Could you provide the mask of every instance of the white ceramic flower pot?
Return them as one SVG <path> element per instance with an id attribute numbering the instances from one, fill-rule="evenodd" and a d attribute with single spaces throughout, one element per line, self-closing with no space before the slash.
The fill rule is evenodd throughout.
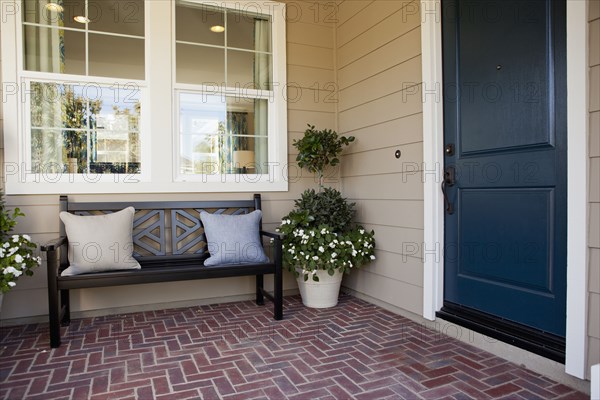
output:
<path id="1" fill-rule="evenodd" d="M 313 308 L 327 308 L 334 307 L 337 303 L 343 275 L 342 273 L 338 271 L 331 277 L 326 270 L 318 270 L 316 275 L 319 277 L 319 282 L 315 282 L 311 277 L 305 282 L 302 272 L 297 279 L 298 284 L 303 303 L 305 306 Z"/>

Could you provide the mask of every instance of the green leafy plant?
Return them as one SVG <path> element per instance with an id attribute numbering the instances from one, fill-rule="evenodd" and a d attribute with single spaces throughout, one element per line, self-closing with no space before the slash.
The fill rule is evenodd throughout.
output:
<path id="1" fill-rule="evenodd" d="M 24 274 L 29 276 L 33 275 L 33 269 L 41 264 L 41 259 L 33 255 L 34 250 L 37 246 L 33 243 L 28 235 L 11 235 L 10 233 L 16 224 L 16 219 L 24 214 L 16 207 L 12 212 L 7 209 L 0 193 L 0 292 L 5 293 L 15 286 L 17 278 Z"/>
<path id="2" fill-rule="evenodd" d="M 355 203 L 350 203 L 343 197 L 339 191 L 331 188 L 324 188 L 323 191 L 317 192 L 313 189 L 304 191 L 299 199 L 295 201 L 296 211 L 306 211 L 311 221 L 311 225 L 315 227 L 319 225 L 326 225 L 335 232 L 342 232 L 350 227 L 355 213 Z"/>
<path id="3" fill-rule="evenodd" d="M 296 160 L 301 168 L 305 168 L 312 173 L 316 173 L 319 181 L 319 188 L 323 187 L 324 174 L 325 170 L 328 166 L 334 167 L 340 163 L 339 157 L 345 146 L 347 146 L 356 139 L 352 136 L 347 138 L 343 136 L 339 137 L 336 131 L 328 129 L 320 130 L 316 130 L 315 126 L 308 124 L 308 128 L 305 132 L 303 139 L 293 141 L 293 146 L 299 151 Z"/>
<path id="4" fill-rule="evenodd" d="M 374 231 L 368 232 L 362 226 L 353 224 L 355 212 L 355 203 L 349 203 L 337 189 L 323 187 L 323 179 L 326 168 L 338 165 L 340 161 L 340 155 L 344 148 L 356 139 L 352 137 L 338 137 L 336 132 L 328 129 L 320 130 L 309 124 L 304 137 L 293 144 L 299 151 L 297 159 L 299 166 L 317 174 L 319 181 L 319 191 L 307 190 L 302 193 L 301 198 L 295 201 L 295 208 L 284 217 L 278 231 L 284 234 L 284 260 L 288 269 L 298 277 L 301 273 L 305 282 L 310 278 L 315 281 L 320 281 L 316 273 L 319 269 L 327 271 L 329 275 L 334 275 L 336 271 L 347 273 L 375 259 L 374 252 L 375 248 Z"/>

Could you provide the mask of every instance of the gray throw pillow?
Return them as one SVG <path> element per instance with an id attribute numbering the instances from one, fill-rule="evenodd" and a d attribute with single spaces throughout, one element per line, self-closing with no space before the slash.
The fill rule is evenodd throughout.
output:
<path id="1" fill-rule="evenodd" d="M 70 266 L 60 274 L 66 276 L 113 270 L 140 269 L 140 264 L 132 257 L 133 251 L 132 226 L 135 211 L 133 207 L 129 207 L 123 210 L 111 214 L 87 216 L 79 216 L 66 212 L 61 212 L 59 216 L 64 223 L 68 240 L 68 258 Z"/>
<path id="2" fill-rule="evenodd" d="M 256 264 L 269 262 L 268 258 L 265 254 L 262 246 L 259 229 L 262 213 L 259 209 L 248 214 L 240 215 L 216 215 L 205 212 L 201 212 L 200 216 L 204 229 L 207 241 L 210 257 L 203 263 L 207 266 L 241 264 Z"/>

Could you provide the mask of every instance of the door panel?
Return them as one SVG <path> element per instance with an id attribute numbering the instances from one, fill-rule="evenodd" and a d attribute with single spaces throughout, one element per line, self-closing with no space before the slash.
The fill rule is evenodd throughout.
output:
<path id="1" fill-rule="evenodd" d="M 445 303 L 465 307 L 531 328 L 564 337 L 566 314 L 566 48 L 565 2 L 548 0 L 487 2 L 458 0 L 444 0 L 443 5 L 444 110 L 446 150 L 445 167 L 455 168 L 456 183 L 445 190 L 455 212 L 445 214 Z"/>
<path id="2" fill-rule="evenodd" d="M 552 135 L 547 124 L 552 105 L 550 89 L 546 83 L 552 74 L 552 48 L 546 22 L 551 16 L 551 3 L 542 1 L 503 1 L 493 3 L 473 2 L 461 2 L 461 16 L 457 31 L 458 49 L 458 86 L 462 91 L 459 113 L 463 154 L 478 151 L 552 143 Z M 486 118 L 471 118 L 474 114 Z"/>

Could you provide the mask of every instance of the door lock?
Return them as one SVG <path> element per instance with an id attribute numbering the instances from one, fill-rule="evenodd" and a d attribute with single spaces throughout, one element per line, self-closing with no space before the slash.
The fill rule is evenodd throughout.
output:
<path id="1" fill-rule="evenodd" d="M 445 168 L 444 175 L 444 182 L 447 186 L 451 187 L 452 185 L 453 187 L 456 182 L 456 171 L 454 167 L 453 166 L 449 166 Z"/>

